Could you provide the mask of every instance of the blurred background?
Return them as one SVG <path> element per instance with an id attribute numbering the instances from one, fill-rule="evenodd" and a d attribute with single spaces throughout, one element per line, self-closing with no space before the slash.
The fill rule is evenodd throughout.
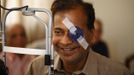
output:
<path id="1" fill-rule="evenodd" d="M 95 9 L 96 17 L 97 18 L 101 19 L 101 20 L 103 23 L 103 39 L 107 42 L 109 49 L 110 58 L 116 61 L 118 61 L 122 63 L 124 63 L 126 58 L 131 55 L 134 54 L 134 13 L 134 0 L 85 0 L 85 1 L 93 3 Z M 44 30 L 45 30 L 44 26 L 40 25 L 39 24 L 36 20 L 30 17 L 22 17 L 21 13 L 15 12 L 9 15 L 7 20 L 6 25 L 10 26 L 14 24 L 15 23 L 24 22 L 25 24 L 24 26 L 26 30 L 28 38 L 28 42 L 30 43 L 44 38 L 45 37 L 45 33 Z M 41 8 L 45 8 L 49 10 L 51 5 L 54 0 L 1 0 L 1 5 L 8 8 L 14 7 L 18 7 L 22 6 L 27 5 L 30 7 Z M 43 20 L 47 22 L 48 18 L 47 16 L 42 14 L 38 14 Z M 1 18 L 3 18 L 3 15 L 5 11 L 2 10 L 1 13 Z"/>

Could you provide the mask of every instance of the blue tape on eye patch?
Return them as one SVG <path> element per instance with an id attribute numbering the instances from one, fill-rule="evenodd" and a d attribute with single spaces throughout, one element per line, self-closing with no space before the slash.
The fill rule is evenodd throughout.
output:
<path id="1" fill-rule="evenodd" d="M 80 27 L 74 27 L 76 28 L 75 33 L 75 34 L 69 31 L 69 36 L 73 41 L 77 42 L 77 40 L 81 35 L 83 38 L 83 33 L 82 29 L 78 28 Z"/>
<path id="2" fill-rule="evenodd" d="M 75 42 L 77 42 L 86 50 L 87 49 L 89 45 L 85 38 L 84 38 L 82 29 L 81 29 L 73 24 L 66 16 L 64 20 L 63 19 L 63 24 L 66 26 L 69 31 L 69 35 L 71 39 Z"/>

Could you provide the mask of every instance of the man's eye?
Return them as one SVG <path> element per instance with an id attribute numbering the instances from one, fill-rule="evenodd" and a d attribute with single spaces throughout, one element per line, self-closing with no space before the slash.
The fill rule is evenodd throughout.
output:
<path id="1" fill-rule="evenodd" d="M 55 29 L 54 34 L 59 36 L 63 34 L 63 32 L 58 30 L 56 30 Z"/>

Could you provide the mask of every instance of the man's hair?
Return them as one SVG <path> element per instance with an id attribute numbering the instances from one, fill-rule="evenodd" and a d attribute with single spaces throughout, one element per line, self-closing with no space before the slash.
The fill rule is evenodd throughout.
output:
<path id="1" fill-rule="evenodd" d="M 87 3 L 82 1 L 83 0 L 55 0 L 52 5 L 51 9 L 53 18 L 54 18 L 54 15 L 58 12 L 60 12 L 74 9 L 79 6 L 81 6 L 82 7 L 84 11 L 87 16 L 87 26 L 89 30 L 93 29 L 94 27 L 95 14 L 93 6 L 91 3 Z"/>

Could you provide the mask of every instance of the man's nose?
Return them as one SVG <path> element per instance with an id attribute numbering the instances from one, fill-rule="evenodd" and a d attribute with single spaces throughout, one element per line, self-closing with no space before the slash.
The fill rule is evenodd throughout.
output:
<path id="1" fill-rule="evenodd" d="M 61 43 L 65 45 L 68 45 L 72 43 L 73 42 L 71 38 L 70 38 L 68 34 L 67 34 L 63 36 L 60 42 Z"/>

